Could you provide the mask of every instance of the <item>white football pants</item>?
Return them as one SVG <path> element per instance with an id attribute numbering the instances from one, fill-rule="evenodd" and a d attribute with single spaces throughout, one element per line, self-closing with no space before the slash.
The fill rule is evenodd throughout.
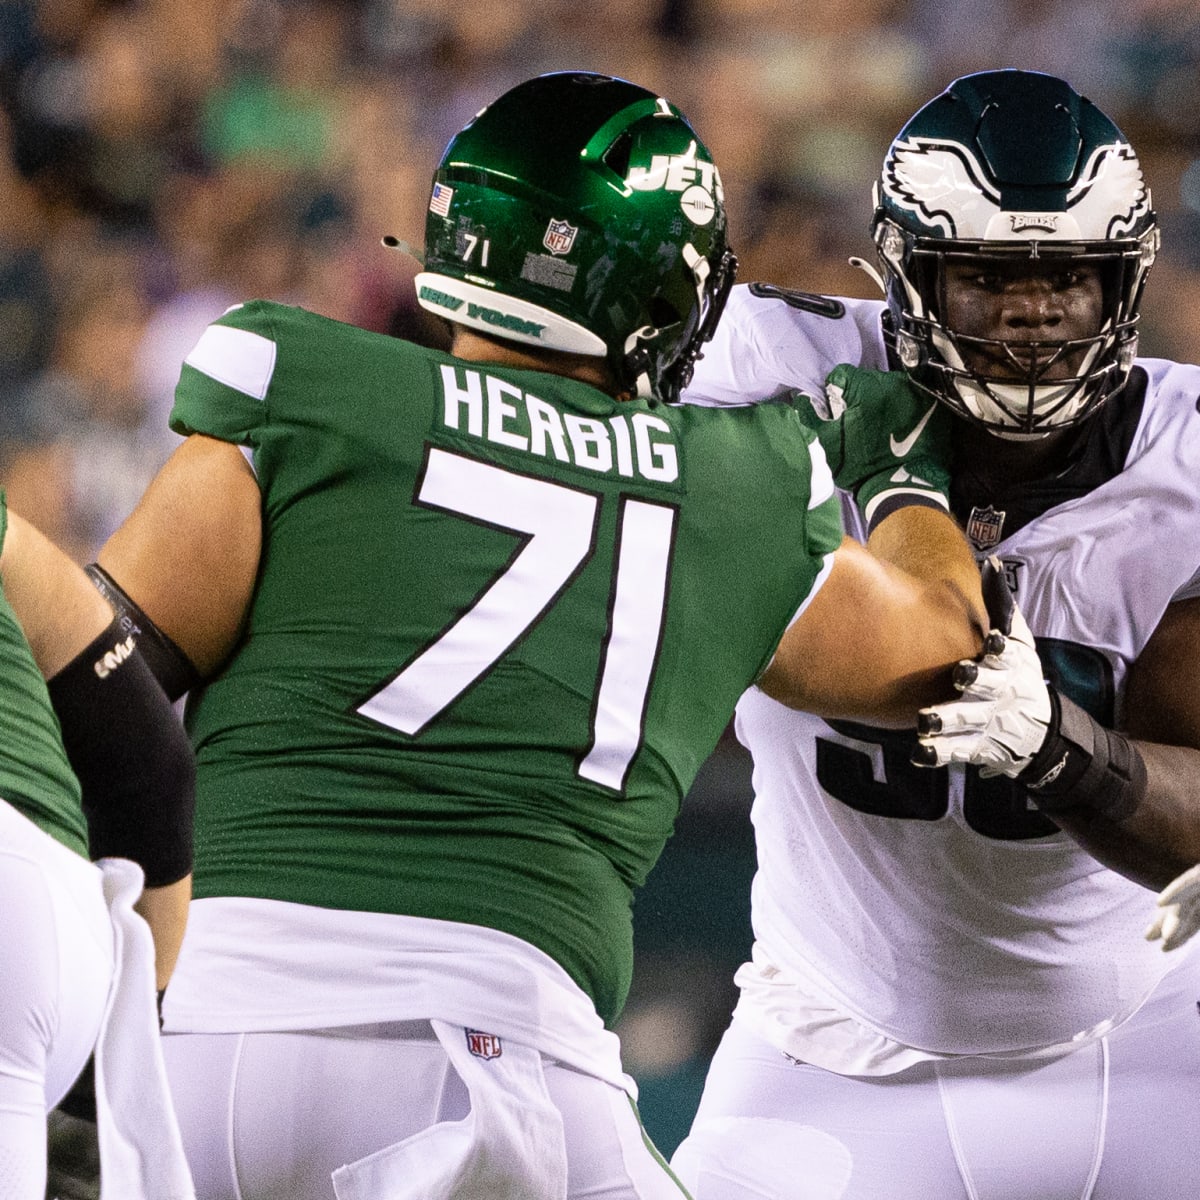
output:
<path id="1" fill-rule="evenodd" d="M 113 935 L 100 869 L 51 838 L 7 803 L 0 800 L 0 1195 L 6 1200 L 43 1200 L 46 1178 L 46 1112 L 61 1100 L 86 1064 L 99 1035 L 114 971 Z"/>
<path id="2" fill-rule="evenodd" d="M 1200 957 L 1194 956 L 1166 978 L 1142 1009 L 1106 1038 L 1057 1059 L 1019 1061 L 977 1058 L 918 1065 L 894 1076 L 845 1077 L 789 1058 L 734 1021 L 714 1057 L 693 1129 L 672 1158 L 672 1166 L 696 1200 L 1030 1200 L 1162 1200 L 1200 1197 Z"/>
<path id="3" fill-rule="evenodd" d="M 331 1176 L 345 1165 L 372 1157 L 437 1124 L 464 1121 L 471 1107 L 470 1094 L 428 1021 L 301 1032 L 163 1035 L 164 1056 L 185 1147 L 200 1200 L 333 1200 Z M 628 1095 L 612 1085 L 543 1057 L 542 1068 L 550 1102 L 561 1115 L 566 1147 L 566 1197 L 580 1200 L 685 1200 L 685 1194 L 645 1137 Z M 485 1197 L 499 1192 L 469 1189 L 452 1192 L 457 1197 Z M 407 1186 L 387 1195 L 408 1195 Z"/>

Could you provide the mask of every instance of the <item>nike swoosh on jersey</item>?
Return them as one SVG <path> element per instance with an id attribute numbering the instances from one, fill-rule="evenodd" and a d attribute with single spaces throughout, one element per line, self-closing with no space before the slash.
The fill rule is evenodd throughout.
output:
<path id="1" fill-rule="evenodd" d="M 925 413 L 912 431 L 904 438 L 898 441 L 894 434 L 890 435 L 889 441 L 891 452 L 898 458 L 904 458 L 914 446 L 937 405 L 936 400 Z"/>
<path id="2" fill-rule="evenodd" d="M 931 488 L 935 486 L 929 481 L 913 474 L 903 467 L 900 467 L 890 478 L 890 482 L 901 483 L 905 483 L 909 482 Z"/>

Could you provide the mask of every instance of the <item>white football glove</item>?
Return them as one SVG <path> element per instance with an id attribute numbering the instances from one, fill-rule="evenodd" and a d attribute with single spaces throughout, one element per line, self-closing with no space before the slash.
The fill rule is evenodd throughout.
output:
<path id="1" fill-rule="evenodd" d="M 1170 951 L 1181 946 L 1200 930 L 1200 864 L 1184 872 L 1159 893 L 1156 902 L 1158 909 L 1153 921 L 1146 931 L 1145 938 L 1150 941 L 1161 940 L 1163 951 Z"/>
<path id="2" fill-rule="evenodd" d="M 962 694 L 960 699 L 920 710 L 918 717 L 919 748 L 913 760 L 928 767 L 957 763 L 979 764 L 981 776 L 1016 776 L 1028 765 L 1045 740 L 1052 712 L 1050 697 L 1032 635 L 1005 582 L 1001 563 L 992 557 L 983 566 L 983 590 L 993 628 L 985 640 L 984 653 L 977 659 L 960 661 L 954 672 L 954 685 Z"/>

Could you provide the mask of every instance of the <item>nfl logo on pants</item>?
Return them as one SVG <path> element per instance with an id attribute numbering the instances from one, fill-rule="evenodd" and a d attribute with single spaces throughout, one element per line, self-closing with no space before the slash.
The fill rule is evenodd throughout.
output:
<path id="1" fill-rule="evenodd" d="M 496 1035 L 468 1029 L 465 1032 L 468 1050 L 473 1056 L 483 1059 L 491 1059 L 500 1057 L 502 1050 L 501 1039 Z"/>

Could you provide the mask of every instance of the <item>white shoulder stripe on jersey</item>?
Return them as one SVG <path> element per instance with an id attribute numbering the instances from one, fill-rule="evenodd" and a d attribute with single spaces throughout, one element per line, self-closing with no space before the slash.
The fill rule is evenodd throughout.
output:
<path id="1" fill-rule="evenodd" d="M 209 325 L 184 361 L 189 365 L 221 383 L 259 400 L 265 399 L 272 378 L 276 360 L 276 343 L 254 332 L 218 325 Z"/>
<path id="2" fill-rule="evenodd" d="M 811 492 L 808 506 L 809 510 L 815 509 L 834 494 L 835 486 L 832 474 L 820 443 L 814 437 L 808 447 L 812 465 L 811 476 Z"/>

